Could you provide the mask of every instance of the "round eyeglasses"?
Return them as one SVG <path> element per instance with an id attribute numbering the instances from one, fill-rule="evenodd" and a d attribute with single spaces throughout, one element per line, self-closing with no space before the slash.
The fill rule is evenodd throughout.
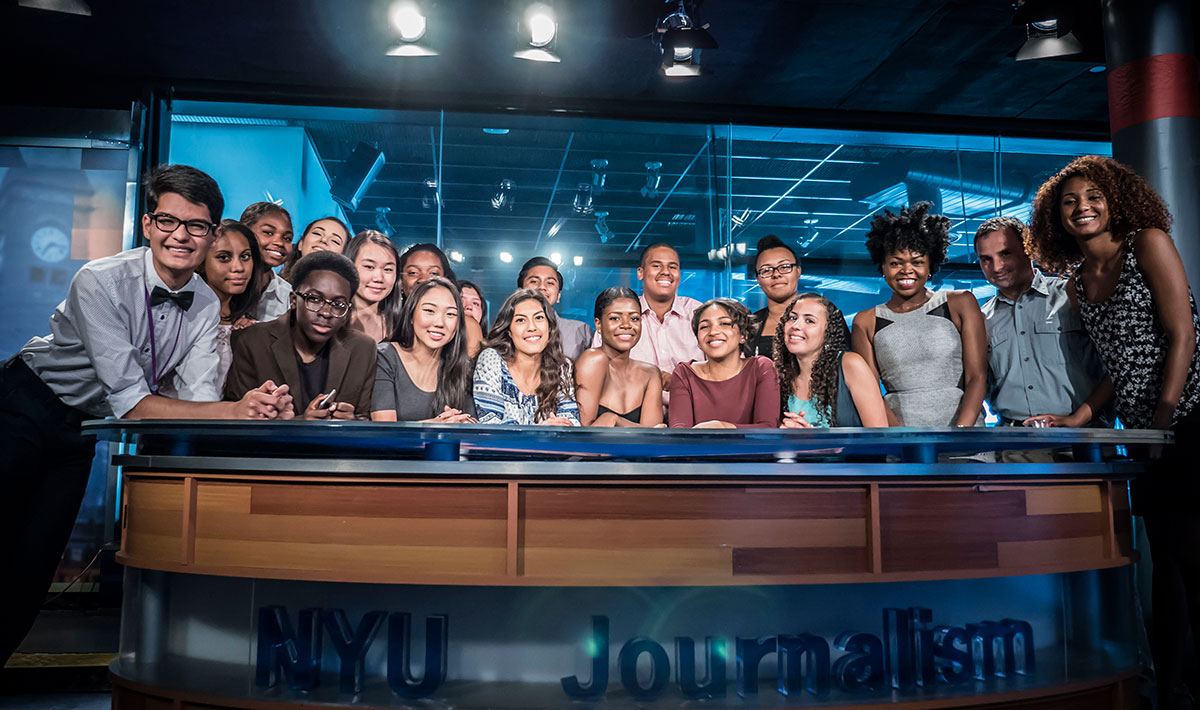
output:
<path id="1" fill-rule="evenodd" d="M 350 308 L 351 304 L 342 300 L 332 300 L 326 299 L 314 293 L 306 293 L 296 292 L 296 296 L 300 298 L 304 303 L 307 310 L 314 313 L 318 313 L 326 306 L 328 306 L 333 316 L 338 317 L 344 316 Z"/>

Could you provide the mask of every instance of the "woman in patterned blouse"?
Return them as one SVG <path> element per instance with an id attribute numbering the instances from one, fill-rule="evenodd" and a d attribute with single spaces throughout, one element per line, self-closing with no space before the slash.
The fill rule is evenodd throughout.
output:
<path id="1" fill-rule="evenodd" d="M 1173 429 L 1177 444 L 1151 465 L 1150 476 L 1137 479 L 1132 493 L 1135 512 L 1144 518 L 1153 561 L 1153 640 L 1160 708 L 1191 707 L 1188 689 L 1200 692 L 1200 679 L 1184 668 L 1187 628 L 1180 619 L 1190 619 L 1193 643 L 1200 643 L 1200 517 L 1196 507 L 1198 485 L 1190 450 L 1200 433 L 1200 322 L 1181 258 L 1169 233 L 1172 219 L 1162 198 L 1132 169 L 1104 156 L 1085 156 L 1072 162 L 1042 186 L 1035 197 L 1030 225 L 1024 236 L 1027 251 L 1045 270 L 1071 275 L 1067 293 L 1080 310 L 1086 330 L 1096 346 L 1112 379 L 1117 413 L 1127 428 Z M 1080 411 L 1085 419 L 1093 416 L 1085 402 Z"/>
<path id="2" fill-rule="evenodd" d="M 539 292 L 521 288 L 508 297 L 500 309 L 477 360 L 474 378 L 474 394 L 479 423 L 579 426 L 578 405 L 574 399 L 571 363 L 563 354 L 556 313 Z"/>

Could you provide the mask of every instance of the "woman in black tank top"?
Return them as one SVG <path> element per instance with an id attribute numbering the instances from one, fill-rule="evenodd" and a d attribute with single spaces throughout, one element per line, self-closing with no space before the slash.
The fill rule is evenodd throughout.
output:
<path id="1" fill-rule="evenodd" d="M 630 358 L 630 352 L 641 336 L 641 305 L 636 293 L 626 287 L 612 287 L 600 293 L 595 303 L 595 327 L 601 338 L 601 347 L 588 349 L 578 359 L 575 366 L 576 392 L 581 423 L 586 426 L 664 426 L 661 379 L 656 366 Z"/>
<path id="2" fill-rule="evenodd" d="M 1103 359 L 1115 392 L 1117 414 L 1128 428 L 1172 428 L 1177 443 L 1151 464 L 1150 475 L 1135 482 L 1133 497 L 1135 512 L 1144 516 L 1153 562 L 1154 654 L 1158 677 L 1159 707 L 1176 707 L 1185 696 L 1200 691 L 1200 679 L 1182 667 L 1188 629 L 1178 620 L 1190 617 L 1193 641 L 1200 652 L 1200 519 L 1195 505 L 1200 488 L 1186 449 L 1200 434 L 1200 322 L 1181 259 L 1168 232 L 1173 221 L 1162 198 L 1132 169 L 1106 157 L 1086 156 L 1073 161 L 1038 190 L 1025 240 L 1027 252 L 1046 270 L 1070 275 L 1069 293 L 1081 311 L 1085 327 Z M 1104 403 L 1085 403 L 1080 410 Z"/>

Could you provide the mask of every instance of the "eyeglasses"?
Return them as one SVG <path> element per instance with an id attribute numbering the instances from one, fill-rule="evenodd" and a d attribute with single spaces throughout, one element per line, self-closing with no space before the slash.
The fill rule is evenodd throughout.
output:
<path id="1" fill-rule="evenodd" d="M 168 213 L 147 213 L 159 229 L 167 233 L 174 233 L 182 224 L 188 234 L 195 237 L 207 237 L 218 225 L 201 220 L 183 221 Z"/>
<path id="2" fill-rule="evenodd" d="M 766 266 L 759 269 L 754 273 L 760 278 L 771 278 L 777 273 L 780 275 L 789 275 L 798 264 L 794 263 L 785 263 L 774 266 Z"/>
<path id="3" fill-rule="evenodd" d="M 304 293 L 296 292 L 295 295 L 299 297 L 304 303 L 308 311 L 318 313 L 327 305 L 330 309 L 333 316 L 338 317 L 344 316 L 350 308 L 351 304 L 342 300 L 329 300 L 313 293 Z"/>

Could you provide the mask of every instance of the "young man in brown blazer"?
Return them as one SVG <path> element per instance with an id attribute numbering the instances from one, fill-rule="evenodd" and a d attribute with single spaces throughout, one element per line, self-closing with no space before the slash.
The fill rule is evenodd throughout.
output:
<path id="1" fill-rule="evenodd" d="M 303 412 L 298 415 L 305 419 L 365 419 L 369 417 L 375 376 L 376 344 L 368 335 L 346 328 L 353 296 L 358 286 L 358 276 L 353 263 L 342 255 L 326 251 L 309 254 L 296 263 L 290 310 L 279 318 L 235 332 L 232 344 L 233 356 L 225 391 L 225 399 L 236 399 L 265 379 L 288 384 Z"/>

